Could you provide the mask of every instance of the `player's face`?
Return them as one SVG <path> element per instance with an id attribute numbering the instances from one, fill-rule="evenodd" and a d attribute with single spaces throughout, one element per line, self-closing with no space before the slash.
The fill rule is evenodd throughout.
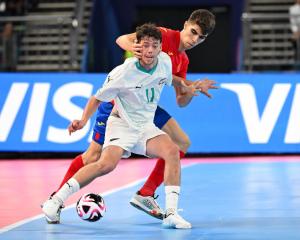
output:
<path id="1" fill-rule="evenodd" d="M 140 42 L 142 46 L 141 55 L 142 53 L 141 59 L 140 61 L 143 67 L 151 69 L 149 68 L 151 68 L 155 65 L 157 61 L 157 57 L 161 50 L 161 43 L 159 40 L 155 39 L 152 37 L 143 37 Z"/>
<path id="2" fill-rule="evenodd" d="M 184 25 L 184 29 L 182 30 L 180 34 L 181 46 L 184 49 L 182 50 L 187 50 L 191 49 L 201 43 L 206 39 L 207 35 L 203 35 L 202 30 L 197 24 L 186 21 Z"/>

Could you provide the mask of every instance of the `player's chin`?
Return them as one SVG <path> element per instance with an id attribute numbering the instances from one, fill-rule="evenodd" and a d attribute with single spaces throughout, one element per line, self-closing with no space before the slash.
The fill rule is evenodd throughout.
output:
<path id="1" fill-rule="evenodd" d="M 154 58 L 146 58 L 145 61 L 146 64 L 149 65 L 153 63 L 154 62 Z"/>
<path id="2" fill-rule="evenodd" d="M 185 48 L 187 49 L 185 50 L 189 50 L 195 47 L 194 46 L 194 45 L 187 44 Z"/>

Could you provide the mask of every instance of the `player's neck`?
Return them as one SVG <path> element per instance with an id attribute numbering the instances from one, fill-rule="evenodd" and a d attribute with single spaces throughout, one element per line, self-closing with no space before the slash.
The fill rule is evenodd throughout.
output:
<path id="1" fill-rule="evenodd" d="M 181 42 L 180 42 L 178 50 L 180 52 L 182 52 L 186 51 L 186 50 Z"/>
<path id="2" fill-rule="evenodd" d="M 147 64 L 141 60 L 139 60 L 139 66 L 145 70 L 147 71 L 151 71 L 152 69 L 156 67 L 158 61 L 157 57 L 153 62 L 154 63 L 148 64 Z"/>
<path id="3" fill-rule="evenodd" d="M 185 49 L 183 44 L 181 40 L 181 38 L 182 30 L 180 33 L 180 38 L 178 50 L 179 52 L 183 52 L 187 50 Z"/>

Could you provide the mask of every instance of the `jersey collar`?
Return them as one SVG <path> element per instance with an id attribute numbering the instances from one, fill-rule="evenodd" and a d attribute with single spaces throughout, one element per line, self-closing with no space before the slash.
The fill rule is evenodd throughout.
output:
<path id="1" fill-rule="evenodd" d="M 152 68 L 148 70 L 146 69 L 141 65 L 139 61 L 138 60 L 135 64 L 138 70 L 143 71 L 141 72 L 147 73 L 151 75 L 153 74 L 157 67 L 158 63 L 158 60 L 156 64 L 153 68 Z"/>

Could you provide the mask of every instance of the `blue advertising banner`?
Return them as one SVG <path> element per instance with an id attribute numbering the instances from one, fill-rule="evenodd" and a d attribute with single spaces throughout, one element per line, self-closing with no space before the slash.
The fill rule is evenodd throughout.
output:
<path id="1" fill-rule="evenodd" d="M 188 153 L 300 153 L 300 74 L 188 74 L 188 79 L 194 80 L 206 77 L 217 81 L 220 89 L 211 91 L 214 98 L 210 99 L 203 95 L 194 98 L 187 107 L 179 108 L 176 104 L 175 94 L 173 88 L 166 87 L 161 97 L 160 105 L 166 109 L 176 120 L 190 137 L 192 144 Z M 75 152 L 84 151 L 91 140 L 91 132 L 93 125 L 93 118 L 89 121 L 85 128 L 69 137 L 66 129 L 71 120 L 80 118 L 87 100 L 101 86 L 105 79 L 105 74 L 56 74 L 0 74 L 0 151 L 45 152 Z"/>

